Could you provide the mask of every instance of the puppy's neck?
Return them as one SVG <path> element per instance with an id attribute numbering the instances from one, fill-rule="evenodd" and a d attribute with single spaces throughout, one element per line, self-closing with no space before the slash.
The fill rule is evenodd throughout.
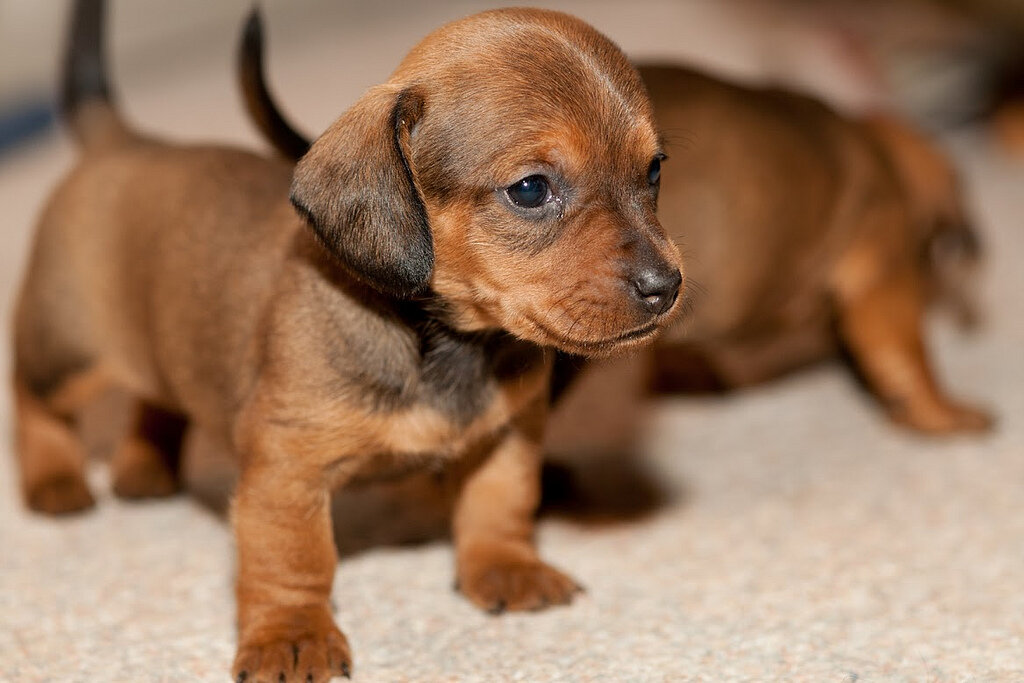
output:
<path id="1" fill-rule="evenodd" d="M 404 395 L 397 404 L 410 400 L 425 402 L 447 414 L 457 422 L 469 421 L 483 409 L 499 384 L 535 369 L 544 360 L 544 350 L 532 342 L 522 340 L 501 329 L 465 330 L 458 327 L 450 305 L 440 295 L 428 290 L 412 298 L 397 298 L 377 290 L 351 273 L 310 235 L 306 234 L 297 240 L 297 256 L 311 264 L 334 289 L 369 315 L 393 330 L 397 338 L 405 339 L 411 354 L 406 361 L 389 363 L 390 371 L 416 374 L 418 379 L 410 383 L 398 376 L 379 383 L 383 386 L 417 386 L 416 395 Z M 388 344 L 381 338 L 375 343 Z M 395 353 L 404 356 L 396 347 Z"/>

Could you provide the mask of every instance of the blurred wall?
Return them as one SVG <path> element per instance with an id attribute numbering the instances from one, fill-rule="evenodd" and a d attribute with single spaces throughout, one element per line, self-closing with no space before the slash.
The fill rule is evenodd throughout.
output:
<path id="1" fill-rule="evenodd" d="M 109 33 L 112 48 L 121 60 L 155 68 L 188 58 L 191 48 L 202 47 L 225 29 L 235 30 L 239 19 L 253 3 L 247 0 L 110 0 L 112 24 Z M 64 34 L 71 6 L 70 0 L 0 0 L 0 109 L 19 99 L 31 97 L 48 96 L 52 93 L 61 55 Z M 330 0 L 289 0 L 288 5 L 301 14 L 318 5 L 332 4 Z M 264 0 L 263 5 L 281 5 Z"/>
<path id="2" fill-rule="evenodd" d="M 749 80 L 781 82 L 814 93 L 841 108 L 853 110 L 892 105 L 928 115 L 929 108 L 976 99 L 970 91 L 986 61 L 977 59 L 972 27 L 954 11 L 941 11 L 942 6 L 967 5 L 978 11 L 997 5 L 1007 14 L 1024 5 L 1021 0 L 637 0 L 440 0 L 429 2 L 397 0 L 261 0 L 269 29 L 271 78 L 282 92 L 282 102 L 302 112 L 309 131 L 319 130 L 350 101 L 349 86 L 357 92 L 387 75 L 381 64 L 394 65 L 417 38 L 444 21 L 484 8 L 520 4 L 545 6 L 577 13 L 611 36 L 644 36 L 621 44 L 629 53 L 645 59 L 670 54 L 719 73 Z M 230 72 L 240 23 L 252 0 L 108 0 L 112 10 L 108 29 L 114 81 L 126 95 L 125 108 L 133 114 L 131 96 L 141 84 L 193 80 L 212 69 L 225 72 L 214 88 L 235 90 Z M 27 103 L 42 109 L 52 105 L 70 0 L 0 0 L 0 129 L 6 114 Z M 309 53 L 310 58 L 337 61 L 332 92 L 296 69 L 278 65 L 272 57 L 276 49 Z M 338 26 L 360 27 L 345 44 L 310 38 L 338 35 Z M 195 108 L 205 93 L 196 91 Z"/>

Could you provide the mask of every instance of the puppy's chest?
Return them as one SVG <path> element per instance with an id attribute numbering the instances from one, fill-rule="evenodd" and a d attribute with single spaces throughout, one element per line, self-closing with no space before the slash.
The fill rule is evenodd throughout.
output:
<path id="1" fill-rule="evenodd" d="M 412 398 L 414 402 L 433 409 L 445 415 L 456 426 L 465 427 L 481 414 L 499 389 L 502 379 L 498 371 L 503 370 L 514 376 L 515 368 L 501 368 L 502 360 L 498 355 L 509 355 L 510 344 L 496 344 L 488 339 L 468 340 L 443 330 L 428 330 L 423 333 L 420 352 L 421 357 Z"/>
<path id="2" fill-rule="evenodd" d="M 538 347 L 503 334 L 476 336 L 461 335 L 442 329 L 429 329 L 422 332 L 420 356 L 413 377 L 407 378 L 406 389 L 389 410 L 382 412 L 381 452 L 401 460 L 404 456 L 449 458 L 459 456 L 479 441 L 500 431 L 533 399 L 539 396 L 544 389 L 547 376 L 543 351 Z"/>

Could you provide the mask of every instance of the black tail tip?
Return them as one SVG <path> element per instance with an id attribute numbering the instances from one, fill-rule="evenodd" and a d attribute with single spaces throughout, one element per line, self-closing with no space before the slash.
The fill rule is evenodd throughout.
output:
<path id="1" fill-rule="evenodd" d="M 77 0 L 73 7 L 67 51 L 65 56 L 61 98 L 61 109 L 65 116 L 70 116 L 84 101 L 97 100 L 107 102 L 111 101 L 111 91 L 107 78 L 106 60 L 103 39 L 103 26 L 106 3 L 102 0 Z"/>
<path id="2" fill-rule="evenodd" d="M 254 4 L 247 16 L 244 25 L 242 45 L 242 52 L 260 58 L 262 57 L 263 29 L 263 21 L 261 9 L 258 4 Z"/>

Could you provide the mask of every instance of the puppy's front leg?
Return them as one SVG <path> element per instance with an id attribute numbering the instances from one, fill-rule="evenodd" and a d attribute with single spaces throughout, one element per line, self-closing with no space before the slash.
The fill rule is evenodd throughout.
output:
<path id="1" fill-rule="evenodd" d="M 337 561 L 330 516 L 330 490 L 319 468 L 305 467 L 286 457 L 274 459 L 258 451 L 248 457 L 234 500 L 233 519 L 238 548 L 237 590 L 239 645 L 232 672 L 237 681 L 323 682 L 334 676 L 348 676 L 352 664 L 347 640 L 334 623 L 328 603 Z"/>
<path id="2" fill-rule="evenodd" d="M 537 406 L 515 423 L 489 456 L 466 480 L 456 502 L 453 518 L 457 582 L 459 589 L 477 606 L 495 613 L 507 610 L 536 610 L 551 605 L 569 603 L 580 588 L 570 577 L 543 562 L 538 556 L 533 539 L 534 515 L 540 496 L 541 435 L 543 426 L 543 407 Z"/>

